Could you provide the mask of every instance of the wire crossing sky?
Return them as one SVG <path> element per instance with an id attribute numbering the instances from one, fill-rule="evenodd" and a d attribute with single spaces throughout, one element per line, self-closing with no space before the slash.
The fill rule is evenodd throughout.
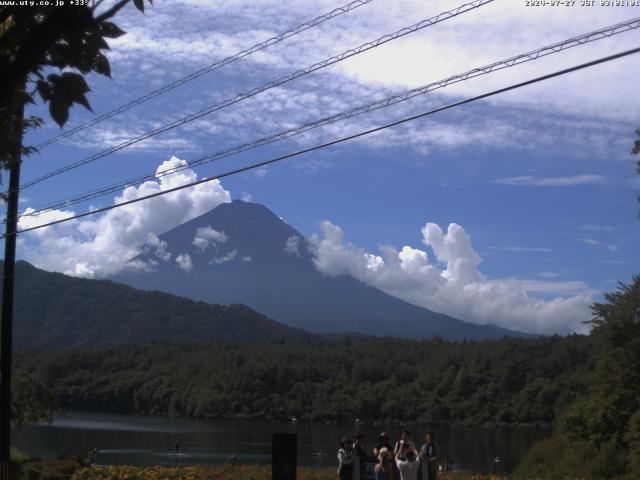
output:
<path id="1" fill-rule="evenodd" d="M 527 8 L 523 2 L 495 2 L 352 57 L 187 124 L 119 151 L 105 161 L 67 172 L 22 192 L 17 255 L 38 268 L 79 277 L 115 279 L 122 272 L 167 269 L 179 275 L 194 275 L 222 255 L 231 262 L 249 261 L 250 251 L 226 231 L 227 242 L 203 252 L 188 239 L 178 244 L 163 234 L 203 216 L 224 203 L 239 200 L 264 205 L 308 240 L 314 268 L 324 275 L 347 275 L 404 301 L 464 320 L 538 334 L 584 332 L 590 305 L 637 272 L 639 236 L 636 197 L 640 185 L 631 151 L 640 110 L 635 80 L 640 74 L 637 54 L 478 100 L 480 96 L 600 59 L 640 45 L 640 9 L 628 7 Z M 54 143 L 22 165 L 26 182 L 115 146 L 304 67 L 368 41 L 472 0 L 377 0 L 246 57 Z M 90 101 L 98 114 L 176 82 L 216 61 L 228 57 L 350 0 L 223 2 L 177 0 L 156 3 L 141 18 L 134 9 L 124 9 L 118 23 L 128 33 L 110 42 L 114 81 L 96 76 Z M 26 134 L 26 144 L 38 145 L 64 132 L 51 123 Z M 95 119 L 95 114 L 79 108 L 69 129 Z M 30 105 L 27 114 L 47 118 L 47 104 Z M 80 219 L 31 230 L 25 229 L 76 216 Z M 190 274 L 178 260 L 190 256 L 194 268 Z M 152 253 L 147 262 L 132 262 L 143 252 Z M 381 128 L 350 142 L 347 138 Z M 407 120 L 424 112 L 422 121 Z M 406 119 L 401 128 L 389 125 Z"/>
<path id="2" fill-rule="evenodd" d="M 416 115 L 329 142 L 292 153 L 232 170 L 209 178 L 202 179 L 152 194 L 119 203 L 80 214 L 27 228 L 19 230 L 15 234 L 20 234 L 71 221 L 147 200 L 198 185 L 252 170 L 314 151 L 332 146 L 403 124 L 437 113 L 530 85 L 618 59 L 640 52 L 640 47 L 622 52 L 542 76 L 457 102 Z M 7 238 L 7 234 L 0 236 L 1 239 Z"/>
<path id="3" fill-rule="evenodd" d="M 66 207 L 104 196 L 119 191 L 127 186 L 138 185 L 143 182 L 205 164 L 306 132 L 316 128 L 390 106 L 395 104 L 446 86 L 531 61 L 571 48 L 634 30 L 640 27 L 640 18 L 635 18 L 630 20 L 599 29 L 489 64 L 413 89 L 342 112 L 249 142 L 195 159 L 178 168 L 172 168 L 129 179 L 125 181 L 56 202 L 21 215 L 22 216 L 35 216 L 56 209 Z"/>
<path id="4" fill-rule="evenodd" d="M 329 12 L 277 35 L 221 60 L 150 92 L 125 104 L 98 116 L 89 121 L 77 126 L 38 144 L 36 148 L 41 149 L 64 138 L 67 138 L 100 122 L 129 110 L 147 101 L 170 91 L 202 76 L 250 55 L 321 24 L 338 16 L 370 3 L 375 0 L 355 0 L 348 4 L 337 8 Z"/>
<path id="5" fill-rule="evenodd" d="M 404 28 L 393 33 L 384 35 L 376 39 L 314 64 L 244 93 L 228 99 L 146 133 L 73 163 L 50 172 L 25 183 L 21 186 L 23 190 L 53 177 L 88 164 L 147 139 L 181 126 L 219 110 L 238 103 L 270 89 L 283 85 L 296 79 L 392 41 L 431 26 L 479 8 L 494 1 L 492 0 L 475 0 Z"/>

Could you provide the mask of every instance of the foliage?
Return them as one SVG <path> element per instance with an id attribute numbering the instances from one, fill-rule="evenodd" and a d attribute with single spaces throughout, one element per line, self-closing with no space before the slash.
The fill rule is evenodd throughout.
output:
<path id="1" fill-rule="evenodd" d="M 49 104 L 49 114 L 61 126 L 65 124 L 69 116 L 69 110 L 75 103 L 91 109 L 86 95 L 90 90 L 84 78 L 90 71 L 110 77 L 110 65 L 103 52 L 109 48 L 106 39 L 118 37 L 125 33 L 109 20 L 131 0 L 120 0 L 103 12 L 96 11 L 104 1 L 75 5 L 57 6 L 52 2 L 36 2 L 28 6 L 18 5 L 0 7 L 0 121 L 0 167 L 7 168 L 19 160 L 21 154 L 32 153 L 34 148 L 22 148 L 22 138 L 27 128 L 41 126 L 42 120 L 34 116 L 23 120 L 25 104 L 34 103 L 34 93 L 38 93 L 42 101 Z M 143 11 L 143 0 L 134 0 L 135 7 Z"/>
<path id="2" fill-rule="evenodd" d="M 571 442 L 564 436 L 555 436 L 550 439 L 539 441 L 530 449 L 525 458 L 518 467 L 514 475 L 520 477 L 525 477 L 556 480 L 582 478 L 591 478 L 599 460 L 597 451 L 593 445 L 583 442 Z"/>
<path id="3" fill-rule="evenodd" d="M 21 370 L 13 371 L 12 380 L 11 420 L 14 427 L 19 427 L 25 424 L 51 420 L 54 413 L 61 410 L 57 400 L 49 388 L 48 388 L 30 374 Z"/>
<path id="4" fill-rule="evenodd" d="M 629 445 L 629 473 L 636 478 L 640 478 L 640 409 L 630 418 L 627 436 L 627 441 Z"/>
<path id="5" fill-rule="evenodd" d="M 154 480 L 271 480 L 271 465 L 240 465 L 238 466 L 203 467 L 139 467 L 123 466 L 95 467 L 78 470 L 73 476 L 71 480 Z M 297 468 L 297 480 L 335 480 L 336 474 L 334 468 L 317 469 Z M 504 477 L 450 473 L 445 473 L 438 476 L 442 480 L 504 480 Z"/>
<path id="6" fill-rule="evenodd" d="M 71 350 L 17 356 L 17 363 L 49 386 L 66 408 L 85 410 L 214 418 L 266 418 L 285 419 L 291 416 L 314 421 L 329 421 L 358 418 L 364 421 L 419 422 L 438 424 L 490 425 L 511 424 L 550 424 L 557 414 L 586 391 L 592 363 L 590 337 L 574 336 L 531 339 L 506 339 L 491 341 L 459 343 L 389 339 L 356 340 L 342 344 L 245 344 L 218 342 L 201 345 L 148 344 L 143 346 L 126 346 L 97 350 Z"/>
<path id="7" fill-rule="evenodd" d="M 595 361 L 595 366 L 587 394 L 575 402 L 557 418 L 554 438 L 534 446 L 523 462 L 522 469 L 535 472 L 532 466 L 539 464 L 552 479 L 569 472 L 587 471 L 587 478 L 637 477 L 640 467 L 638 456 L 640 444 L 640 361 L 640 274 L 629 285 L 621 284 L 616 292 L 605 294 L 605 303 L 596 303 L 593 307 L 594 316 L 592 333 Z M 549 452 L 556 450 L 555 458 L 550 456 L 546 460 L 541 452 Z"/>
<path id="8" fill-rule="evenodd" d="M 16 453 L 12 450 L 10 464 L 10 478 L 13 480 L 58 480 L 62 478 L 70 478 L 78 470 L 84 466 L 77 458 L 69 457 L 63 457 L 56 459 L 45 460 L 35 459 L 27 459 L 24 455 Z"/>
<path id="9" fill-rule="evenodd" d="M 245 465 L 231 466 L 227 465 L 219 467 L 161 467 L 157 466 L 149 467 L 115 466 L 84 468 L 79 470 L 73 475 L 72 480 L 109 480 L 113 479 L 124 480 L 235 480 L 271 480 L 271 465 Z M 297 480 L 335 480 L 335 469 L 314 469 L 298 468 Z"/>
<path id="10" fill-rule="evenodd" d="M 45 103 L 49 102 L 50 115 L 61 127 L 67 121 L 69 108 L 75 103 L 91 108 L 85 94 L 90 90 L 83 75 L 93 72 L 110 77 L 110 65 L 102 50 L 110 49 L 105 39 L 118 37 L 126 33 L 109 20 L 130 0 L 120 0 L 101 14 L 96 11 L 102 2 L 97 2 L 59 7 L 41 2 L 27 8 L 23 6 L 8 6 L 0 8 L 0 64 L 3 74 L 0 84 L 0 114 L 0 118 L 4 123 L 12 113 L 5 103 L 18 94 L 21 101 L 28 103 L 33 102 L 33 93 L 37 92 Z M 35 91 L 22 90 L 25 80 L 34 87 Z M 51 73 L 45 77 L 43 71 L 57 69 L 61 74 Z M 135 6 L 143 12 L 143 1 L 134 1 Z M 81 73 L 70 72 L 71 68 Z"/>

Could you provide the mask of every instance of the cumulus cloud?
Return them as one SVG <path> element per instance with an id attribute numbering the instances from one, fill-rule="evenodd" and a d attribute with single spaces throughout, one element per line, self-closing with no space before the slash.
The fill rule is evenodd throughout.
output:
<path id="1" fill-rule="evenodd" d="M 185 271 L 185 272 L 189 272 L 191 271 L 193 267 L 193 263 L 191 258 L 190 255 L 185 253 L 186 254 L 181 254 L 176 257 L 176 262 L 179 268 Z"/>
<path id="2" fill-rule="evenodd" d="M 224 232 L 215 230 L 210 226 L 197 228 L 195 236 L 192 243 L 200 252 L 204 252 L 204 251 L 208 246 L 213 245 L 224 243 L 226 242 L 228 238 Z"/>
<path id="3" fill-rule="evenodd" d="M 143 250 L 150 251 L 157 257 L 165 262 L 171 260 L 171 253 L 167 251 L 168 246 L 167 242 L 159 239 L 156 235 L 150 232 L 147 236 L 147 240 L 143 246 Z"/>
<path id="4" fill-rule="evenodd" d="M 430 260 L 428 251 L 405 245 L 400 251 L 389 245 L 380 246 L 380 255 L 373 254 L 351 243 L 344 241 L 344 233 L 340 227 L 324 220 L 320 225 L 322 235 L 313 235 L 309 241 L 316 268 L 324 274 L 333 276 L 347 274 L 408 302 L 479 324 L 492 323 L 508 328 L 535 333 L 564 333 L 584 330 L 582 322 L 590 318 L 589 309 L 593 293 L 584 282 L 547 282 L 534 280 L 490 279 L 477 269 L 481 259 L 472 246 L 470 237 L 462 227 L 452 222 L 445 232 L 435 223 L 427 223 L 422 230 L 423 244 L 433 252 L 435 262 Z M 536 293 L 558 295 L 548 300 L 534 297 Z"/>
<path id="5" fill-rule="evenodd" d="M 151 248 L 159 259 L 168 260 L 167 246 L 157 236 L 230 200 L 230 194 L 216 179 L 196 186 L 111 210 L 105 213 L 26 233 L 26 239 L 21 254 L 26 260 L 45 270 L 56 271 L 71 275 L 90 277 L 106 277 L 126 268 L 145 268 L 145 265 L 126 262 L 141 252 L 145 248 Z M 188 168 L 175 174 L 160 176 L 156 172 L 156 179 L 144 183 L 137 187 L 131 186 L 124 189 L 112 202 L 117 203 L 164 191 L 197 179 L 197 174 Z M 55 210 L 35 216 L 22 216 L 19 222 L 19 228 L 27 228 L 54 220 L 74 216 L 75 211 Z M 158 167 L 157 172 L 184 166 L 187 162 L 172 156 Z M 33 212 L 33 208 L 27 208 L 25 213 Z"/>

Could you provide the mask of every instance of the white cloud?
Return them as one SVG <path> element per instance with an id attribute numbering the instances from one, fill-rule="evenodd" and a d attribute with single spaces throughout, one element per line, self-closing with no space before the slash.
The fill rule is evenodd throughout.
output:
<path id="1" fill-rule="evenodd" d="M 354 57 L 285 86 L 274 89 L 181 128 L 177 134 L 169 132 L 134 147 L 143 150 L 172 147 L 192 151 L 230 141 L 241 141 L 318 117 L 440 79 L 629 18 L 624 9 L 601 8 L 579 9 L 579 16 L 567 9 L 550 17 L 545 9 L 528 9 L 520 2 L 496 2 Z M 407 126 L 402 133 L 387 132 L 379 137 L 379 143 L 410 145 L 420 152 L 433 147 L 449 148 L 505 145 L 539 149 L 571 140 L 577 151 L 595 152 L 592 144 L 604 145 L 613 152 L 611 130 L 619 141 L 621 127 L 639 116 L 638 106 L 627 100 L 635 95 L 633 82 L 618 82 L 617 89 L 600 88 L 620 78 L 632 77 L 639 72 L 634 58 L 624 59 L 500 96 L 484 103 L 499 106 L 481 113 L 482 121 L 473 118 L 468 108 L 464 120 L 433 117 L 428 128 Z M 184 0 L 170 5 L 159 3 L 148 9 L 142 23 L 134 8 L 123 11 L 120 20 L 128 34 L 110 42 L 114 82 L 99 83 L 96 93 L 143 95 L 156 80 L 164 84 L 239 51 L 336 6 L 329 1 L 279 2 L 264 0 L 250 6 L 235 2 L 199 2 Z M 451 2 L 410 0 L 399 3 L 393 0 L 378 0 L 267 49 L 208 76 L 206 82 L 190 84 L 171 93 L 177 101 L 163 101 L 160 115 L 156 107 L 142 115 L 137 110 L 98 125 L 95 135 L 83 136 L 88 145 L 109 145 L 203 107 L 193 98 L 212 104 L 357 45 L 452 8 Z M 638 37 L 635 31 L 447 87 L 411 102 L 420 109 L 428 102 L 447 103 L 453 97 L 458 99 L 618 50 L 620 42 Z M 320 159 L 292 163 L 293 168 L 315 169 L 324 165 Z M 581 128 L 557 128 L 558 115 Z M 364 122 L 356 118 L 348 122 L 358 129 Z M 325 131 L 331 137 L 348 126 Z M 517 109 L 516 119 L 506 118 L 510 110 Z M 597 119 L 597 130 L 585 123 Z M 146 82 L 138 82 L 142 71 Z M 180 17 L 190 21 L 175 22 Z"/>
<path id="2" fill-rule="evenodd" d="M 146 241 L 148 248 L 153 248 L 158 258 L 167 259 L 166 246 L 158 241 L 157 236 L 230 200 L 230 195 L 216 179 L 196 186 L 111 210 L 105 213 L 33 231 L 25 234 L 27 240 L 21 253 L 23 258 L 41 268 L 73 275 L 91 277 L 103 277 L 114 274 L 126 267 L 141 268 L 144 266 L 125 263 L 137 255 Z M 135 199 L 147 195 L 160 192 L 196 180 L 198 176 L 191 170 L 187 169 L 173 175 L 162 176 L 137 187 L 128 187 L 114 199 L 114 203 Z M 57 219 L 67 218 L 77 212 L 57 210 L 34 216 L 21 217 L 19 228 L 26 228 Z M 173 156 L 158 167 L 158 171 L 179 167 L 186 163 Z"/>
<path id="3" fill-rule="evenodd" d="M 586 238 L 580 238 L 579 241 L 586 244 L 594 246 L 601 247 L 605 248 L 612 252 L 614 252 L 618 250 L 618 245 L 614 244 L 610 244 L 604 243 L 594 239 Z"/>
<path id="4" fill-rule="evenodd" d="M 247 263 L 252 261 L 252 257 L 250 256 L 243 256 L 245 257 L 241 257 L 241 261 Z"/>
<path id="5" fill-rule="evenodd" d="M 185 272 L 189 272 L 191 271 L 193 267 L 193 263 L 191 258 L 190 255 L 185 253 L 186 254 L 181 254 L 176 257 L 176 262 L 179 268 L 185 271 Z"/>
<path id="6" fill-rule="evenodd" d="M 549 15 L 547 8 L 528 8 L 520 1 L 492 3 L 349 59 L 331 68 L 333 75 L 363 85 L 414 87 L 628 19 L 630 9 L 595 6 L 591 8 L 567 8 Z M 135 11 L 125 11 L 120 18 L 127 35 L 111 41 L 114 66 L 126 65 L 126 75 L 143 70 L 148 77 L 153 77 L 157 70 L 172 72 L 167 63 L 177 66 L 176 71 L 189 71 L 206 65 L 334 8 L 337 4 L 326 1 L 276 2 L 272 0 L 253 2 L 251 7 L 239 2 L 196 2 L 187 0 L 171 4 L 155 3 L 141 22 Z M 282 42 L 242 61 L 252 68 L 259 64 L 262 70 L 292 71 L 406 26 L 455 7 L 447 0 L 434 0 L 426 4 L 421 0 L 380 0 L 324 23 L 295 37 L 295 41 Z M 502 96 L 498 101 L 522 104 L 534 99 L 540 109 L 587 113 L 600 116 L 636 118 L 637 108 L 629 106 L 627 100 L 635 94 L 632 82 L 623 82 L 614 89 L 600 88 L 616 79 L 637 76 L 638 70 L 634 58 L 617 61 L 540 85 Z M 452 93 L 466 95 L 579 63 L 619 50 L 619 45 L 633 41 L 638 32 L 629 32 L 619 36 L 572 49 L 480 79 L 451 86 Z M 176 11 L 188 21 L 176 23 Z"/>
<path id="7" fill-rule="evenodd" d="M 300 258 L 299 243 L 300 245 L 300 237 L 296 235 L 291 235 L 287 240 L 285 245 L 284 250 L 288 255 L 292 255 Z"/>
<path id="8" fill-rule="evenodd" d="M 237 254 L 237 250 L 232 250 L 225 255 L 220 257 L 215 257 L 211 262 L 210 260 L 209 264 L 222 264 L 227 263 L 232 261 L 236 258 Z M 246 258 L 251 258 L 249 257 L 243 257 Z"/>
<path id="9" fill-rule="evenodd" d="M 147 236 L 146 242 L 143 246 L 143 250 L 148 246 L 148 250 L 152 251 L 155 256 L 166 262 L 171 259 L 171 253 L 167 251 L 168 246 L 167 242 L 159 239 L 156 235 L 150 232 Z"/>
<path id="10" fill-rule="evenodd" d="M 518 186 L 547 187 L 558 187 L 582 185 L 602 184 L 607 178 L 601 175 L 587 174 L 582 175 L 557 177 L 543 177 L 525 176 L 502 178 L 494 180 L 495 183 Z"/>
<path id="11" fill-rule="evenodd" d="M 253 170 L 253 174 L 258 177 L 260 178 L 264 178 L 269 172 L 268 168 L 265 166 Z"/>
<path id="12" fill-rule="evenodd" d="M 197 229 L 194 239 L 192 240 L 192 244 L 202 253 L 209 246 L 218 244 L 225 243 L 228 239 L 225 233 L 214 229 L 210 225 L 205 227 L 201 227 Z"/>
<path id="13" fill-rule="evenodd" d="M 529 293 L 536 293 L 562 295 L 570 295 L 583 293 L 596 294 L 597 292 L 589 287 L 584 281 L 551 281 L 529 280 L 518 280 L 519 284 Z"/>
<path id="14" fill-rule="evenodd" d="M 549 248 L 545 247 L 539 247 L 517 246 L 490 246 L 489 249 L 492 250 L 500 251 L 517 253 L 536 252 L 552 252 L 553 250 Z"/>
<path id="15" fill-rule="evenodd" d="M 347 274 L 406 301 L 465 320 L 482 324 L 493 323 L 508 328 L 537 333 L 562 333 L 584 330 L 583 321 L 589 319 L 593 293 L 584 282 L 543 282 L 535 280 L 490 279 L 477 270 L 481 259 L 471 244 L 471 239 L 461 226 L 451 223 L 445 233 L 437 224 L 427 223 L 422 230 L 423 243 L 434 252 L 435 262 L 431 262 L 426 251 L 407 246 L 398 251 L 393 246 L 385 245 L 380 247 L 380 255 L 376 255 L 343 240 L 344 234 L 340 227 L 327 221 L 321 223 L 322 236 L 313 235 L 310 240 L 316 268 L 329 276 Z M 564 295 L 546 301 L 530 295 L 538 293 Z"/>
<path id="16" fill-rule="evenodd" d="M 83 136 L 73 136 L 64 140 L 65 144 L 80 148 L 92 150 L 101 149 L 108 149 L 114 146 L 121 144 L 138 137 L 151 130 L 155 129 L 158 125 L 153 122 L 148 122 L 137 120 L 134 127 L 128 122 L 124 127 L 121 122 L 115 125 L 101 124 L 92 130 L 92 134 Z M 152 139 L 146 139 L 130 145 L 125 151 L 156 152 L 160 152 L 170 150 L 175 151 L 179 150 L 185 152 L 194 150 L 196 146 L 192 142 L 185 138 L 178 136 L 175 132 L 170 132 L 161 138 L 157 136 Z"/>

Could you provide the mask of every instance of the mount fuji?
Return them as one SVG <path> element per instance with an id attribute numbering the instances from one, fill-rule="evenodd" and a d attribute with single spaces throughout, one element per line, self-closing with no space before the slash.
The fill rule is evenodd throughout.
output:
<path id="1" fill-rule="evenodd" d="M 528 336 L 522 333 L 490 325 L 473 324 L 411 304 L 389 295 L 350 276 L 325 276 L 316 269 L 306 238 L 263 205 L 237 200 L 224 204 L 157 237 L 152 236 L 140 255 L 130 260 L 128 269 L 110 279 L 144 290 L 157 290 L 213 304 L 244 304 L 273 319 L 294 327 L 320 333 L 333 332 L 355 332 L 373 335 L 409 338 L 429 338 L 437 336 L 450 340 L 499 338 L 505 336 Z"/>

